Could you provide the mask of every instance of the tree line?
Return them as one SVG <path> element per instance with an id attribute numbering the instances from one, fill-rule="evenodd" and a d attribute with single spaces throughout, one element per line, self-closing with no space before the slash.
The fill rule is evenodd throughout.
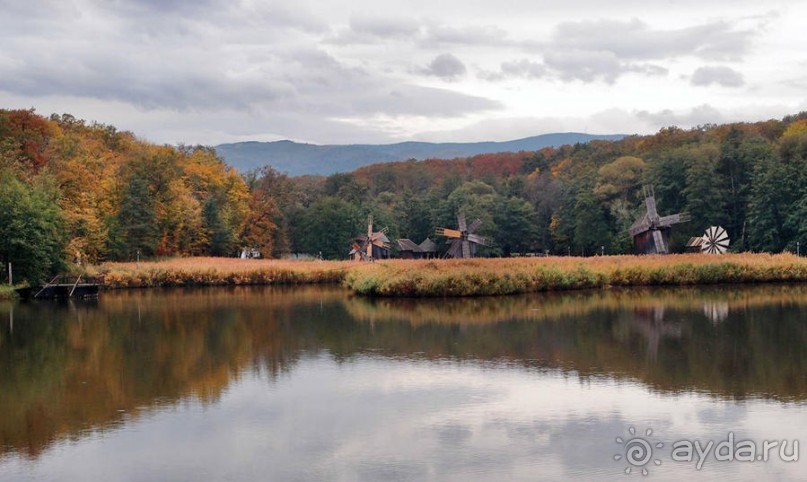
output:
<path id="1" fill-rule="evenodd" d="M 486 154 L 460 159 L 383 163 L 329 176 L 289 177 L 268 167 L 242 174 L 229 167 L 210 147 L 153 145 L 111 126 L 79 120 L 67 114 L 43 117 L 30 110 L 0 110 L 0 262 L 13 262 L 20 280 L 40 281 L 72 264 L 164 256 L 233 256 L 243 247 L 255 247 L 267 258 L 299 253 L 319 254 L 328 259 L 345 258 L 352 238 L 366 230 L 366 216 L 372 212 L 377 227 L 388 227 L 391 238 L 406 237 L 418 242 L 433 235 L 436 226 L 454 227 L 458 210 L 483 221 L 480 232 L 494 241 L 478 253 L 490 257 L 534 253 L 587 255 L 629 253 L 632 245 L 626 229 L 643 212 L 642 185 L 653 184 L 660 213 L 690 212 L 692 220 L 673 229 L 672 249 L 680 251 L 689 237 L 700 235 L 709 225 L 721 225 L 729 231 L 732 251 L 795 251 L 797 243 L 807 238 L 807 113 L 764 122 L 701 126 L 686 130 L 670 126 L 651 136 L 631 136 L 619 141 L 598 141 L 531 152 Z"/>

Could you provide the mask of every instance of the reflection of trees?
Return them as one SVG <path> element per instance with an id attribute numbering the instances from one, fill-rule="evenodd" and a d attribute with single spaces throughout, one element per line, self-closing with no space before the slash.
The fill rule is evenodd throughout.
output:
<path id="1" fill-rule="evenodd" d="M 662 391 L 696 390 L 732 398 L 755 396 L 801 400 L 807 397 L 807 328 L 801 320 L 800 312 L 807 303 L 807 286 L 772 286 L 606 290 L 587 293 L 551 293 L 509 298 L 498 314 L 493 307 L 501 298 L 480 298 L 467 305 L 463 315 L 462 300 L 351 300 L 349 311 L 358 319 L 373 322 L 377 344 L 399 354 L 422 352 L 428 356 L 511 360 L 516 362 L 574 370 L 584 376 L 601 374 L 631 377 Z M 383 335 L 380 320 L 412 320 L 401 335 Z M 723 322 L 715 323 L 714 306 L 726 311 Z M 440 313 L 445 305 L 447 315 L 441 318 Z M 454 334 L 445 341 L 446 333 Z M 415 340 L 405 347 L 406 340 Z"/>
<path id="2" fill-rule="evenodd" d="M 695 390 L 731 398 L 758 396 L 786 400 L 807 399 L 807 327 L 800 316 L 807 303 L 807 287 L 770 286 L 749 288 L 637 290 L 617 290 L 494 298 L 435 300 L 375 300 L 353 297 L 335 288 L 233 288 L 107 293 L 95 304 L 32 304 L 15 306 L 13 332 L 9 329 L 9 305 L 0 306 L 0 446 L 35 456 L 55 440 L 90 429 L 105 429 L 153 407 L 192 397 L 206 403 L 217 400 L 229 383 L 247 370 L 266 372 L 271 379 L 292 368 L 303 353 L 327 350 L 338 362 L 370 351 L 387 356 L 505 361 L 520 365 L 556 368 L 586 377 L 602 375 L 633 378 L 658 390 L 673 392 Z M 726 307 L 722 322 L 713 323 L 710 306 Z"/>

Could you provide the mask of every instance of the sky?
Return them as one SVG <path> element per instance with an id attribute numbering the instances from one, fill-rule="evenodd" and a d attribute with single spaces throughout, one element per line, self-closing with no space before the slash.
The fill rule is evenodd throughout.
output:
<path id="1" fill-rule="evenodd" d="M 583 132 L 593 134 L 650 134 L 670 125 L 682 127 L 777 118 L 807 110 L 807 36 L 804 32 L 807 1 L 687 0 L 567 0 L 563 2 L 539 0 L 280 1 L 229 0 L 0 0 L 0 108 L 33 108 L 42 115 L 60 113 L 112 125 L 152 142 L 215 145 L 223 142 L 289 140 L 322 144 L 383 143 L 413 140 L 445 142 L 501 141 L 554 132 Z"/>

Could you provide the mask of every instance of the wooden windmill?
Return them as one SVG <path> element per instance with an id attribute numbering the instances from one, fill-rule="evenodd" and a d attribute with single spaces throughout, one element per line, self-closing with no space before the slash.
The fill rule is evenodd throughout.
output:
<path id="1" fill-rule="evenodd" d="M 471 225 L 467 225 L 464 213 L 460 212 L 457 216 L 458 225 L 458 229 L 453 229 L 438 227 L 435 232 L 437 236 L 444 236 L 450 239 L 447 242 L 449 246 L 446 256 L 454 258 L 470 258 L 474 256 L 477 245 L 489 246 L 489 242 L 485 237 L 475 234 L 475 231 L 481 226 L 482 222 L 479 218 L 473 221 Z"/>
<path id="2" fill-rule="evenodd" d="M 629 232 L 634 241 L 634 253 L 639 254 L 669 254 L 669 237 L 672 225 L 689 221 L 691 217 L 686 212 L 660 217 L 657 210 L 653 186 L 645 186 L 643 190 L 645 198 L 646 213 L 629 228 Z"/>
<path id="3" fill-rule="evenodd" d="M 687 247 L 694 250 L 709 254 L 724 254 L 728 249 L 730 242 L 729 236 L 725 229 L 720 226 L 709 226 L 703 236 L 690 238 Z"/>
<path id="4" fill-rule="evenodd" d="M 368 218 L 367 235 L 358 235 L 352 244 L 352 248 L 349 254 L 350 259 L 357 261 L 370 261 L 381 258 L 388 258 L 390 250 L 390 241 L 386 235 L 388 231 L 386 227 L 376 232 L 373 231 L 373 218 L 371 213 Z"/>

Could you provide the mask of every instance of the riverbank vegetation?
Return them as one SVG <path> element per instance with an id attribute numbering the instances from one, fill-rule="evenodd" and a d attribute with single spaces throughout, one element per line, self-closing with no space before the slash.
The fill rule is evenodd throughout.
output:
<path id="1" fill-rule="evenodd" d="M 88 274 L 103 276 L 105 287 L 113 289 L 176 286 L 323 284 L 342 284 L 360 295 L 398 297 L 440 297 L 500 295 L 547 291 L 575 290 L 616 286 L 669 286 L 732 283 L 793 282 L 807 281 L 807 260 L 791 254 L 774 255 L 745 253 L 720 256 L 697 254 L 654 256 L 554 257 L 515 258 L 479 258 L 468 260 L 389 260 L 372 263 L 359 263 L 344 261 L 318 261 L 245 260 L 220 258 L 181 258 L 139 263 L 106 263 L 88 270 Z"/>
<path id="2" fill-rule="evenodd" d="M 343 261 L 317 261 L 245 260 L 237 259 L 209 257 L 198 258 L 178 258 L 147 262 L 106 263 L 89 269 L 88 273 L 94 276 L 103 276 L 104 287 L 109 289 L 183 286 L 260 285 L 271 285 L 341 283 L 347 270 L 358 266 L 354 263 Z"/>
<path id="3" fill-rule="evenodd" d="M 670 245 L 680 252 L 689 236 L 700 236 L 709 225 L 723 225 L 729 232 L 733 252 L 793 252 L 807 236 L 807 132 L 807 113 L 762 122 L 702 126 L 687 130 L 671 127 L 649 136 L 631 136 L 616 142 L 600 141 L 530 152 L 487 154 L 458 159 L 383 163 L 329 176 L 289 177 L 270 168 L 242 174 L 228 167 L 211 147 L 154 145 L 107 125 L 82 121 L 68 114 L 43 117 L 30 110 L 0 110 L 0 264 L 13 263 L 16 281 L 34 284 L 73 266 L 178 256 L 233 256 L 242 248 L 257 248 L 264 258 L 281 258 L 298 252 L 333 260 L 346 258 L 351 238 L 366 230 L 366 215 L 373 213 L 377 227 L 388 227 L 390 238 L 407 237 L 419 243 L 439 226 L 454 226 L 458 209 L 484 221 L 479 233 L 493 242 L 479 251 L 480 256 L 507 257 L 522 252 L 561 255 L 627 254 L 632 248 L 627 228 L 643 210 L 641 185 L 654 184 L 660 214 L 689 211 L 693 221 L 675 227 Z"/>
<path id="4" fill-rule="evenodd" d="M 13 286 L 5 285 L 0 285 L 0 301 L 11 300 L 16 299 L 17 297 L 15 290 Z"/>
<path id="5" fill-rule="evenodd" d="M 585 258 L 569 257 L 415 261 L 400 260 L 379 262 L 346 273 L 345 285 L 357 293 L 372 296 L 413 297 L 437 297 L 501 295 L 546 291 L 588 289 L 616 286 L 665 286 L 731 283 L 796 282 L 807 281 L 807 260 L 793 255 L 735 254 L 720 256 L 697 254 L 660 256 L 610 256 Z"/>

